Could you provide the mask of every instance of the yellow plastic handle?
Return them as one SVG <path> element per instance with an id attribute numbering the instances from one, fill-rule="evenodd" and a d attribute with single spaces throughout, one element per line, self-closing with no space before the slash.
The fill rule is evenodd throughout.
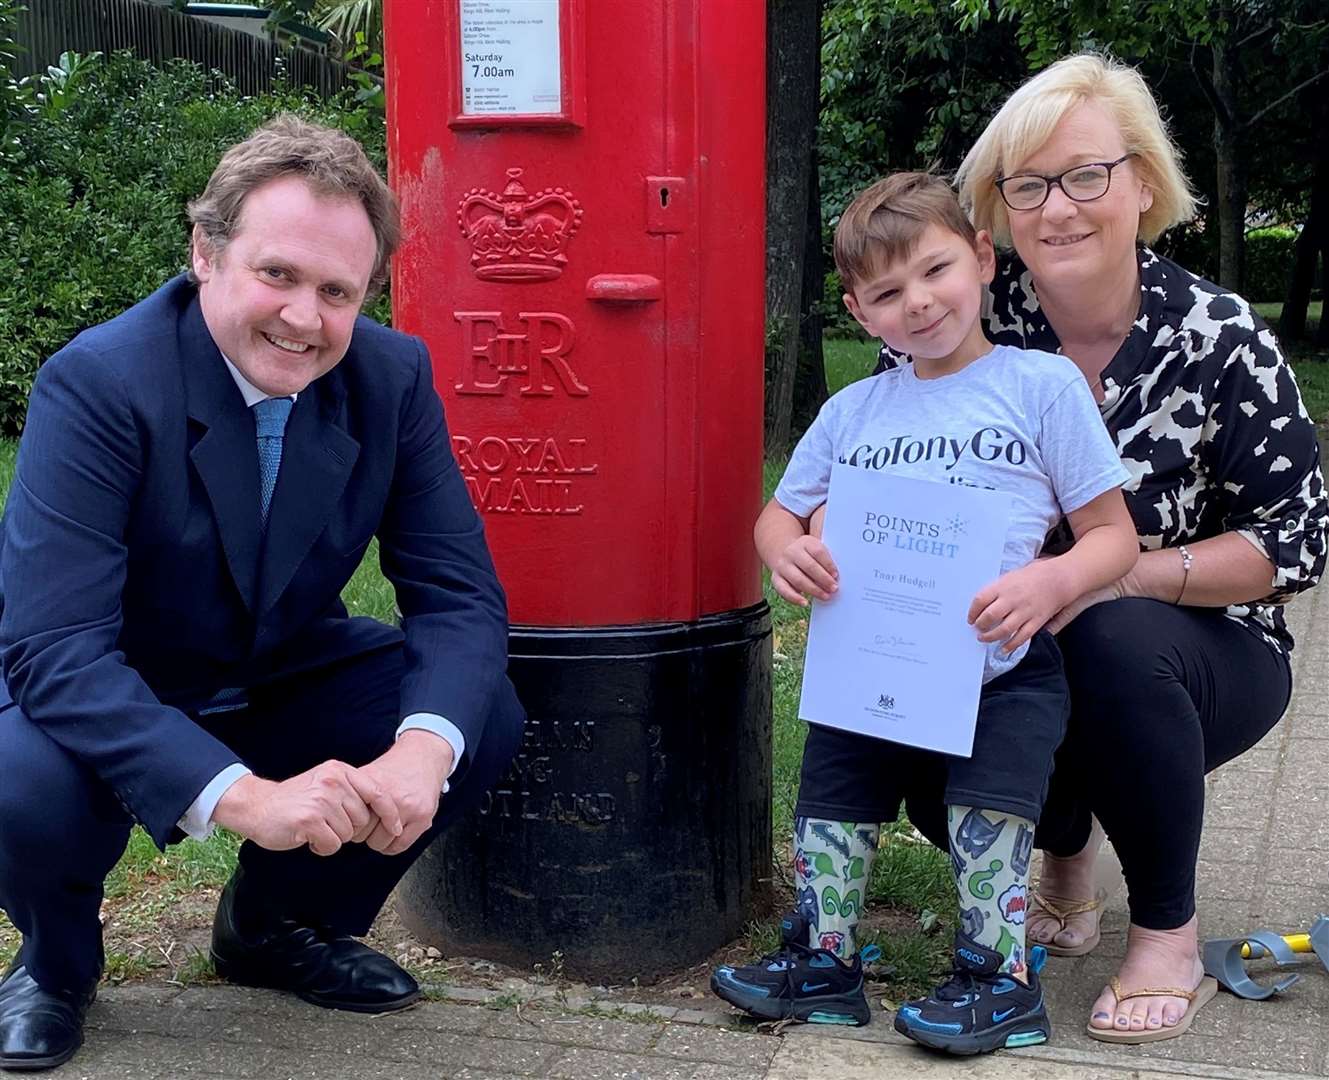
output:
<path id="1" fill-rule="evenodd" d="M 1283 939 L 1294 953 L 1307 953 L 1313 951 L 1309 934 L 1303 934 L 1283 935 Z M 1251 952 L 1249 943 L 1242 945 L 1241 956 L 1244 958 L 1250 958 Z"/>

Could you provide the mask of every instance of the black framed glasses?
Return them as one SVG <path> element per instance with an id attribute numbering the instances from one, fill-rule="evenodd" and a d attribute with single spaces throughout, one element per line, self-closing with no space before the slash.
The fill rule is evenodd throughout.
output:
<path id="1" fill-rule="evenodd" d="M 1101 198 L 1108 192 L 1113 169 L 1135 155 L 1130 152 L 1112 162 L 1094 162 L 1078 165 L 1052 177 L 1028 172 L 996 178 L 995 183 L 1004 202 L 1010 209 L 1019 211 L 1036 209 L 1042 206 L 1048 198 L 1054 184 L 1071 200 L 1077 202 L 1089 202 Z"/>

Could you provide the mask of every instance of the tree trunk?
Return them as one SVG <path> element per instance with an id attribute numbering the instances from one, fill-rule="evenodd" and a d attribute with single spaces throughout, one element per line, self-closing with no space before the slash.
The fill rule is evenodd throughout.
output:
<path id="1" fill-rule="evenodd" d="M 810 172 L 814 165 L 814 141 L 819 105 L 818 73 L 821 0 L 769 0 L 767 20 L 766 375 L 765 439 L 768 449 L 781 449 L 790 441 L 795 386 L 799 359 L 800 318 L 803 300 Z"/>
<path id="2" fill-rule="evenodd" d="M 1322 298 L 1320 319 L 1313 343 L 1317 348 L 1329 348 L 1329 214 L 1321 216 L 1320 227 L 1321 293 Z"/>
<path id="3" fill-rule="evenodd" d="M 1219 283 L 1232 291 L 1240 293 L 1244 285 L 1245 219 L 1247 196 L 1247 175 L 1242 155 L 1236 96 L 1240 76 L 1236 50 L 1226 41 L 1215 41 L 1213 45 L 1212 85 L 1221 107 L 1215 110 L 1213 142 L 1215 151 L 1220 242 L 1219 261 Z"/>
<path id="4" fill-rule="evenodd" d="M 1310 195 L 1308 216 L 1296 244 L 1294 265 L 1278 326 L 1279 337 L 1285 341 L 1299 341 L 1305 336 L 1309 303 L 1316 276 L 1317 264 L 1321 257 L 1321 249 L 1326 246 L 1326 221 L 1329 221 L 1329 155 L 1324 152 L 1325 141 L 1320 140 L 1321 151 L 1318 155 Z M 1321 329 L 1323 334 L 1324 321 L 1322 316 Z"/>
<path id="5" fill-rule="evenodd" d="M 807 218 L 804 235 L 803 280 L 797 368 L 793 395 L 792 418 L 793 433 L 801 433 L 809 426 L 828 397 L 823 348 L 824 260 L 823 255 L 820 183 L 817 150 L 814 137 L 809 174 L 809 193 L 807 203 Z M 820 65 L 818 61 L 817 82 L 820 83 Z"/>

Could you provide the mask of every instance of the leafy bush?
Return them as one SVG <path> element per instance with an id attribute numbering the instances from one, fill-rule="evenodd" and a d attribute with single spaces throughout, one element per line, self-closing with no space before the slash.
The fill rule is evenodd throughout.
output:
<path id="1" fill-rule="evenodd" d="M 1286 299 L 1288 285 L 1295 260 L 1296 230 L 1285 225 L 1251 230 L 1246 235 L 1246 261 L 1244 295 L 1251 302 L 1280 302 Z"/>
<path id="2" fill-rule="evenodd" d="M 248 98 L 194 64 L 177 60 L 161 70 L 124 53 L 105 61 L 73 57 L 80 66 L 76 88 L 68 88 L 59 108 L 32 112 L 20 125 L 17 143 L 8 159 L 0 158 L 0 433 L 15 434 L 21 429 L 30 385 L 41 362 L 81 330 L 118 314 L 184 268 L 187 255 L 186 202 L 201 192 L 222 151 L 278 112 L 289 110 L 353 133 L 381 169 L 385 162 L 385 139 L 381 115 L 344 99 L 324 103 L 278 85 L 270 95 Z M 387 298 L 379 299 L 372 314 L 386 315 Z"/>

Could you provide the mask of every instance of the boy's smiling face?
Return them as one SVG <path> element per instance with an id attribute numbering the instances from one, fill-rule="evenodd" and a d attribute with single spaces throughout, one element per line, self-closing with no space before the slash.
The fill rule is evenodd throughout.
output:
<path id="1" fill-rule="evenodd" d="M 953 373 L 991 349 L 979 320 L 983 287 L 992 281 L 995 269 L 995 256 L 989 234 L 980 231 L 972 248 L 965 238 L 939 224 L 929 224 L 907 257 L 876 269 L 844 296 L 845 305 L 863 328 L 895 350 L 913 356 L 919 377 L 927 378 Z"/>

